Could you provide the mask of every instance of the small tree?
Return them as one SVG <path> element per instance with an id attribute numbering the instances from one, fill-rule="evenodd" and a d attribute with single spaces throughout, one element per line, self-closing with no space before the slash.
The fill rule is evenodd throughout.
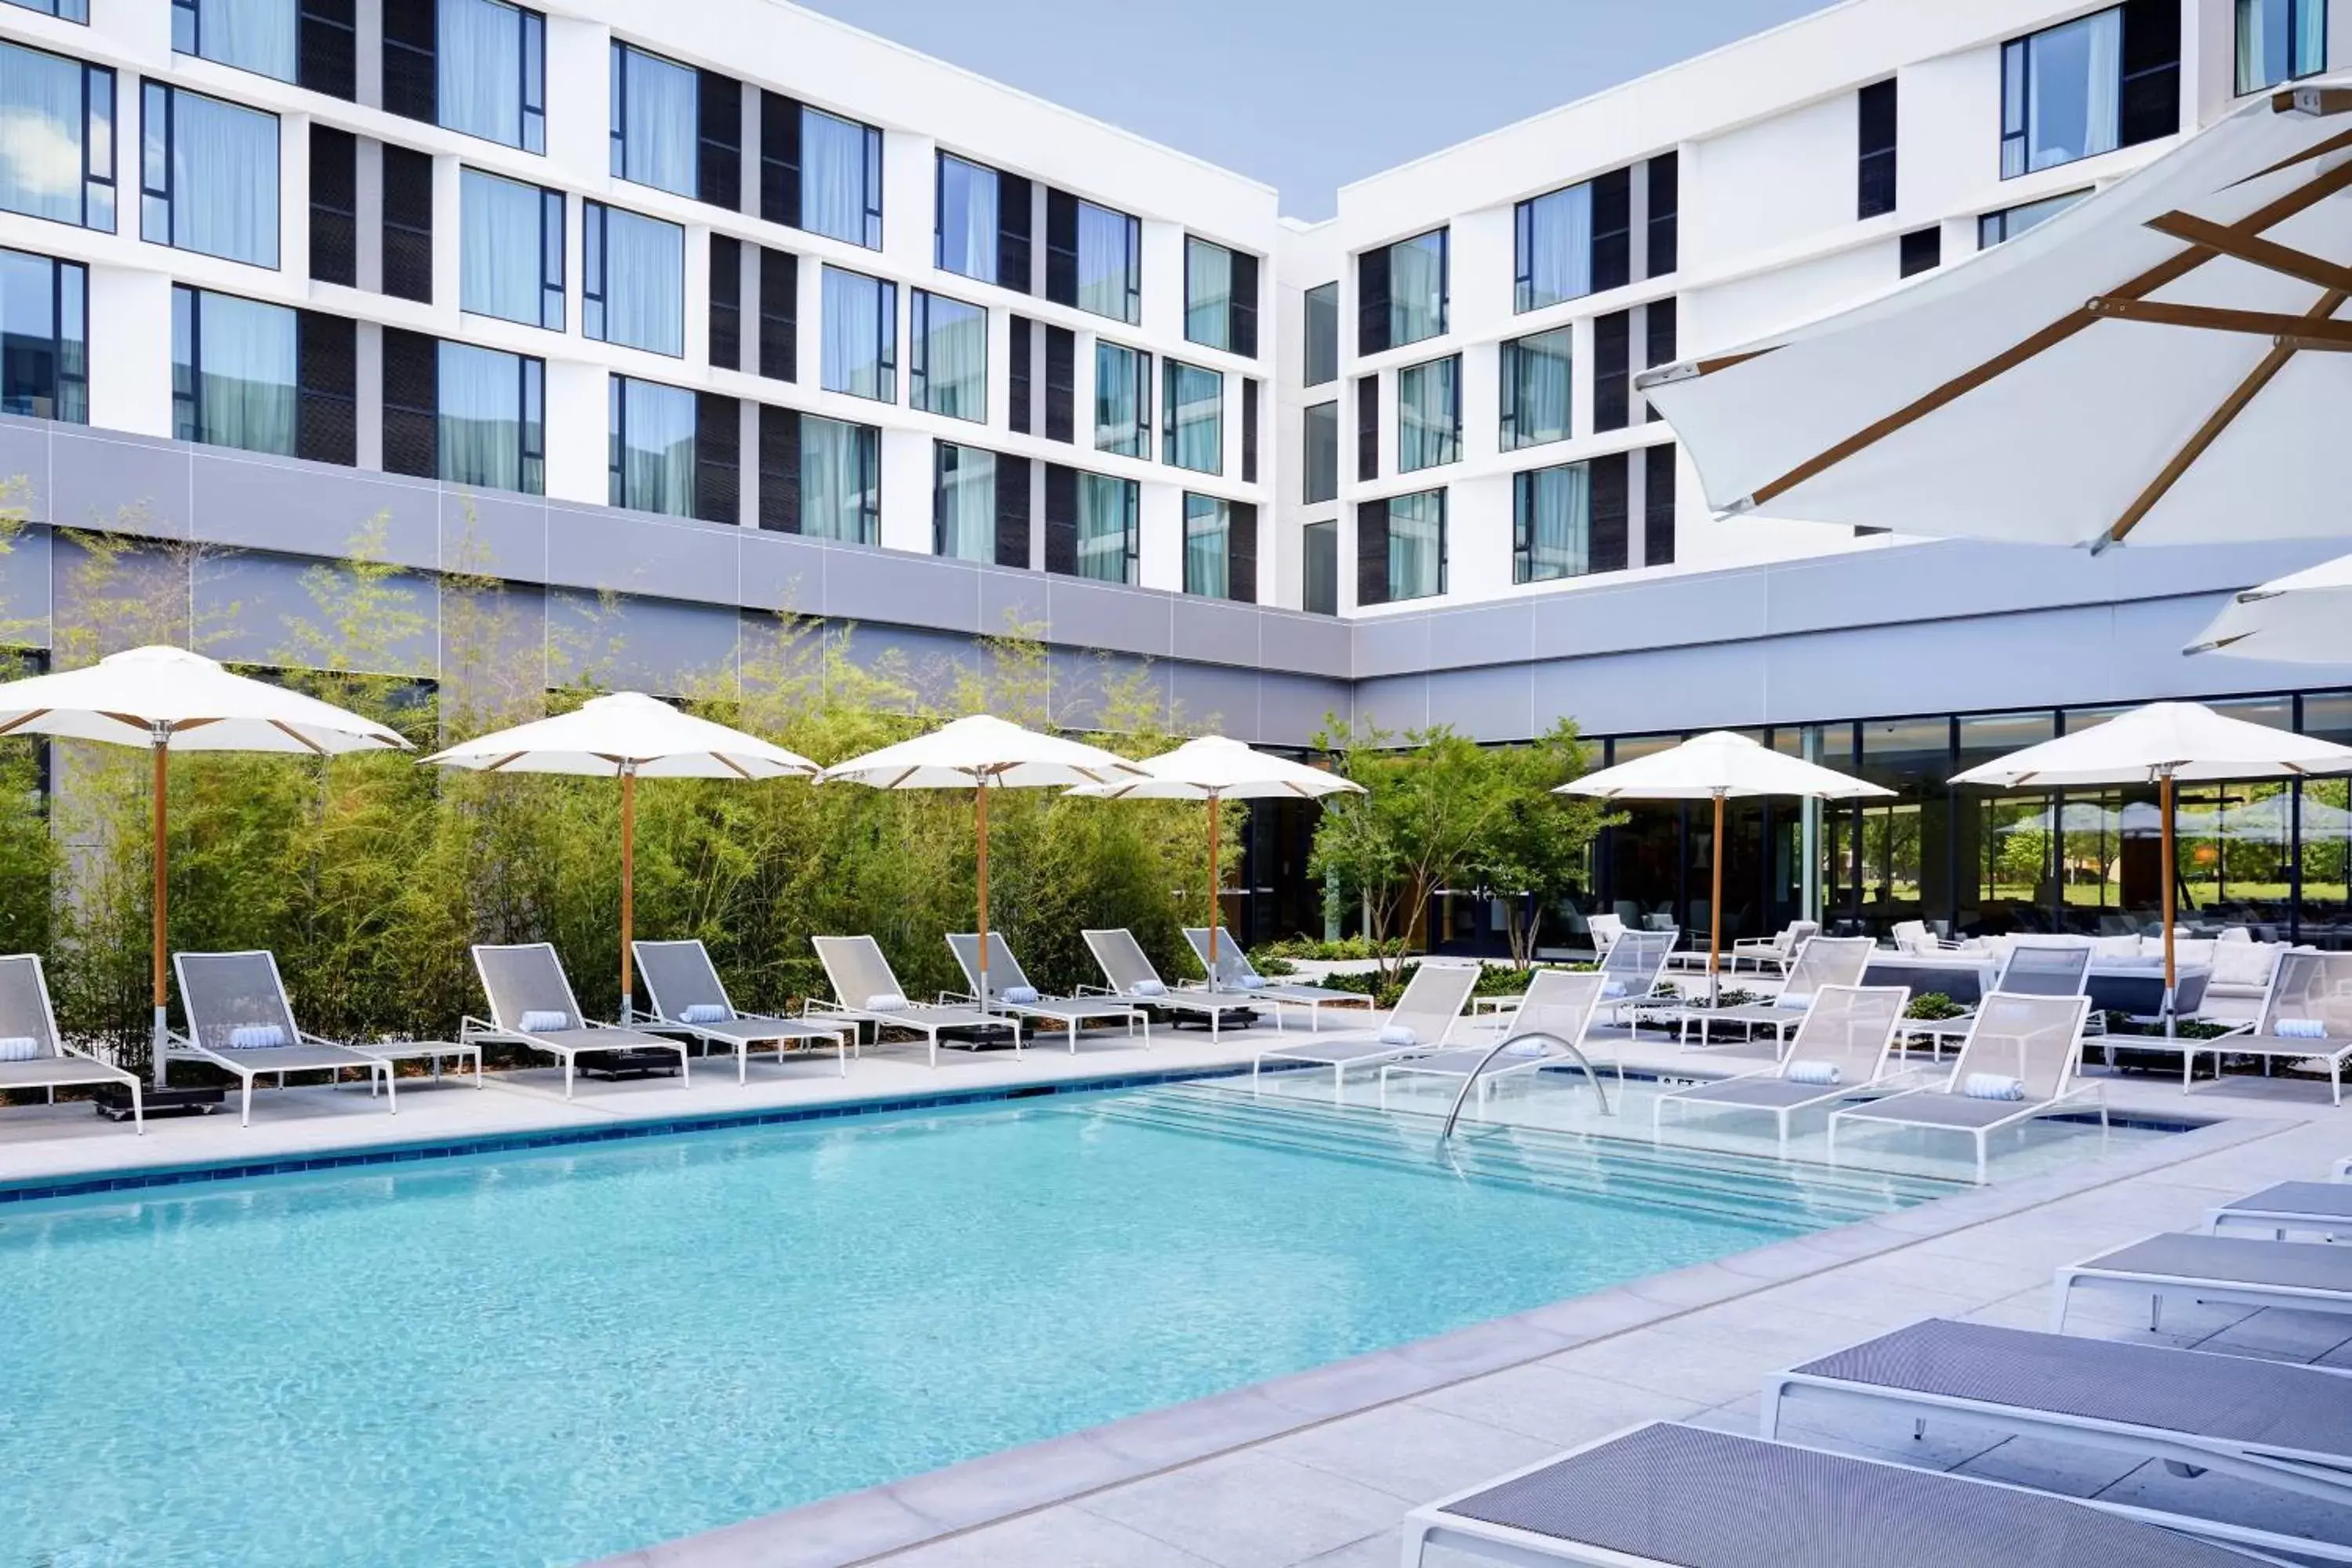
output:
<path id="1" fill-rule="evenodd" d="M 1514 965 L 1523 970 L 1531 965 L 1546 912 L 1584 880 L 1591 845 L 1602 827 L 1616 820 L 1598 799 L 1551 793 L 1588 771 L 1589 761 L 1574 721 L 1564 719 L 1531 744 L 1494 749 L 1485 754 L 1498 803 L 1474 852 L 1474 864 L 1484 887 L 1505 902 L 1507 937 Z"/>

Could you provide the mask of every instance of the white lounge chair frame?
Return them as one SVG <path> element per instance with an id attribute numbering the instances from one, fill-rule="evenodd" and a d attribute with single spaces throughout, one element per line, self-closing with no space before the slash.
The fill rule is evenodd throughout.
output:
<path id="1" fill-rule="evenodd" d="M 1801 1024 L 1806 1010 L 1777 1004 L 1777 997 L 1811 997 L 1826 985 L 1861 986 L 1874 948 L 1864 937 L 1828 937 L 1816 934 L 1800 947 L 1774 1002 L 1753 1003 L 1733 1007 L 1676 1007 L 1668 1015 L 1678 1028 L 1680 1046 L 1686 1050 L 1748 1044 L 1759 1026 L 1774 1029 L 1776 1053 L 1785 1055 L 1792 1030 Z M 1743 1032 L 1738 1040 L 1714 1041 L 1709 1037 L 1713 1026 L 1738 1025 Z M 1698 1038 L 1693 1039 L 1692 1025 L 1698 1025 Z"/>
<path id="2" fill-rule="evenodd" d="M 138 1075 L 108 1063 L 67 1041 L 58 1029 L 41 959 L 32 953 L 0 956 L 0 1035 L 33 1037 L 42 1054 L 28 1061 L 0 1062 L 0 1089 L 45 1089 L 52 1104 L 57 1088 L 121 1084 L 130 1089 L 135 1132 L 143 1135 L 142 1084 Z"/>
<path id="3" fill-rule="evenodd" d="M 584 1017 L 551 942 L 510 944 L 475 944 L 470 952 L 490 1011 L 488 1019 L 467 1015 L 461 1022 L 461 1040 L 471 1047 L 491 1042 L 518 1045 L 556 1058 L 563 1068 L 565 1100 L 572 1099 L 579 1057 L 638 1050 L 675 1052 L 678 1058 L 681 1087 L 690 1083 L 689 1047 L 686 1041 Z M 562 1011 L 573 1023 L 564 1030 L 525 1031 L 520 1019 L 530 1012 Z M 509 980 L 544 988 L 545 994 L 533 998 L 548 1005 L 529 1006 L 510 990 Z M 519 967 L 538 967 L 537 973 L 511 975 L 494 983 L 492 969 L 509 961 Z"/>
<path id="4" fill-rule="evenodd" d="M 2095 948 L 2089 942 L 2020 939 L 2013 942 L 2002 962 L 1991 989 L 2016 994 L 2069 995 L 2085 994 Z M 1906 1022 L 1904 1032 L 1907 1038 L 1927 1038 L 1937 1056 L 1946 1041 L 1965 1037 L 1973 1025 L 1976 1010 L 1971 1008 L 1951 1018 Z"/>
<path id="5" fill-rule="evenodd" d="M 2326 1241 L 2352 1237 L 2352 1190 L 2342 1181 L 2280 1184 L 2208 1211 L 2207 1234 L 2228 1235 L 2249 1231 L 2268 1233 L 2273 1239 L 2284 1240 L 2294 1234 L 2315 1236 Z M 2301 1201 L 2293 1195 L 2299 1189 L 2311 1194 Z"/>
<path id="6" fill-rule="evenodd" d="M 1205 1014 L 1209 1019 L 1213 1044 L 1221 1037 L 1222 1019 L 1227 1013 L 1270 1014 L 1279 1033 L 1282 1029 L 1281 1012 L 1253 993 L 1226 993 L 1207 988 L 1167 987 L 1129 929 L 1116 928 L 1084 930 L 1081 934 L 1108 984 L 1101 988 L 1082 984 L 1076 990 L 1077 997 L 1113 996 L 1132 1005 Z M 1158 990 L 1136 991 L 1137 984 L 1158 986 Z"/>
<path id="7" fill-rule="evenodd" d="M 2201 1302 L 2256 1308 L 2283 1308 L 2352 1316 L 2352 1248 L 2322 1244 L 2200 1235 L 2161 1234 L 2055 1270 L 2052 1331 L 2063 1333 L 2074 1293 L 2087 1287 L 2148 1296 L 2150 1331 L 2159 1331 L 2164 1301 L 2176 1296 Z M 2128 1253 L 2152 1245 L 2176 1260 L 2168 1263 L 2152 1257 L 2126 1260 Z M 2189 1268 L 2190 1259 L 2206 1260 Z"/>
<path id="8" fill-rule="evenodd" d="M 845 1078 L 858 1032 L 856 1023 L 847 1019 L 791 1018 L 741 1013 L 733 1005 L 703 942 L 698 939 L 631 942 L 638 973 L 644 983 L 652 1015 L 638 1025 L 655 1032 L 673 1030 L 688 1034 L 707 1047 L 722 1047 L 736 1057 L 740 1086 L 747 1083 L 750 1058 L 761 1045 L 770 1047 L 780 1066 L 796 1047 L 813 1053 L 820 1044 L 830 1044 L 835 1051 L 838 1073 Z M 717 1024 L 690 1023 L 680 1016 L 698 1005 L 724 1006 L 728 1018 Z M 690 965 L 700 972 L 684 976 L 686 990 L 680 991 L 677 971 L 673 970 L 668 997 L 663 994 L 661 972 L 674 962 L 682 969 Z"/>
<path id="9" fill-rule="evenodd" d="M 1013 1014 L 1029 1020 L 1033 1045 L 1040 1024 L 1063 1026 L 1069 1054 L 1077 1054 L 1079 1029 L 1090 1020 L 1108 1019 L 1123 1025 L 1127 1039 L 1133 1040 L 1139 1026 L 1143 1049 L 1150 1048 L 1149 1014 L 1117 999 L 1047 997 L 1041 993 L 1034 1003 L 1017 1003 L 1005 999 L 1005 990 L 1034 989 L 1001 931 L 989 931 L 989 963 L 986 977 L 990 996 L 980 997 L 982 976 L 978 964 L 978 933 L 950 933 L 946 939 L 971 990 L 964 993 L 941 993 L 940 1001 L 976 1005 L 988 1011 Z"/>
<path id="10" fill-rule="evenodd" d="M 1822 985 L 1802 1015 L 1795 1037 L 1774 1067 L 1665 1092 L 1654 1100 L 1654 1138 L 1662 1135 L 1664 1114 L 1670 1105 L 1685 1113 L 1693 1108 L 1773 1114 L 1779 1142 L 1786 1145 L 1793 1118 L 1798 1112 L 1885 1091 L 1890 1081 L 1911 1071 L 1899 1061 L 1895 1045 L 1910 994 L 1907 988 Z M 1819 1060 L 1837 1067 L 1841 1082 L 1826 1085 L 1798 1085 L 1788 1079 L 1789 1071 L 1798 1063 Z"/>
<path id="11" fill-rule="evenodd" d="M 1338 1037 L 1298 1044 L 1284 1043 L 1259 1052 L 1252 1063 L 1252 1084 L 1255 1089 L 1264 1064 L 1270 1059 L 1331 1067 L 1335 1088 L 1342 1086 L 1349 1068 L 1380 1066 L 1409 1058 L 1436 1053 L 1445 1046 L 1484 968 L 1479 964 L 1442 963 L 1424 960 L 1417 964 L 1395 1006 L 1370 1037 Z M 1377 1033 L 1392 1026 L 1402 1026 L 1415 1035 L 1414 1044 L 1392 1045 L 1379 1040 Z"/>
<path id="12" fill-rule="evenodd" d="M 1216 945 L 1217 963 L 1206 984 L 1212 990 L 1249 993 L 1266 998 L 1277 1016 L 1281 1003 L 1307 1008 L 1312 1032 L 1318 1032 L 1320 1010 L 1325 1006 L 1371 1010 L 1372 999 L 1370 994 L 1264 977 L 1258 973 L 1243 948 L 1228 933 L 1221 931 Z M 1209 929 L 1186 927 L 1182 932 L 1205 972 L 1209 971 Z"/>
<path id="13" fill-rule="evenodd" d="M 2328 1064 L 2331 1104 L 2342 1105 L 2344 1065 L 2352 1055 L 2352 952 L 2322 952 L 2290 950 L 2274 963 L 2259 1019 L 2222 1036 L 2202 1040 L 2131 1037 L 2126 1043 L 2130 1047 L 2177 1046 L 2183 1050 L 2183 1093 L 2190 1092 L 2197 1057 L 2211 1053 L 2218 1076 L 2222 1056 L 2234 1054 L 2325 1061 Z M 2281 1017 L 2318 1018 L 2329 1031 L 2325 1038 L 2284 1037 L 2275 1035 L 2276 1025 Z"/>
<path id="14" fill-rule="evenodd" d="M 1732 945 L 1727 973 L 1736 975 L 1742 962 L 1753 962 L 1760 973 L 1768 963 L 1784 977 L 1805 942 L 1821 933 L 1819 921 L 1801 920 L 1792 921 L 1771 938 L 1736 940 Z"/>
<path id="15" fill-rule="evenodd" d="M 923 1035 L 927 1043 L 929 1066 L 938 1067 L 940 1037 L 944 1031 L 1009 1031 L 1016 1060 L 1024 1049 L 1021 1018 L 970 1006 L 932 1005 L 909 1000 L 900 1010 L 876 1010 L 850 998 L 905 994 L 877 942 L 869 935 L 852 936 L 815 936 L 811 939 L 835 996 L 811 1004 L 813 1010 L 877 1026 L 900 1028 Z"/>
<path id="16" fill-rule="evenodd" d="M 289 1072 L 327 1071 L 334 1082 L 345 1069 L 359 1068 L 369 1071 L 371 1097 L 380 1086 L 386 1098 L 388 1113 L 397 1114 L 392 1062 L 299 1030 L 272 953 L 262 949 L 230 952 L 174 952 L 173 960 L 187 1032 L 166 1034 L 168 1054 L 208 1062 L 235 1075 L 241 1083 L 240 1125 L 248 1127 L 255 1079 L 274 1074 L 281 1089 Z M 235 1018 L 198 1017 L 213 1011 L 209 995 L 215 980 L 215 971 L 228 971 L 233 964 L 245 969 L 240 978 L 256 986 L 244 1005 L 229 1009 L 253 1016 Z M 248 1024 L 278 1026 L 289 1043 L 283 1047 L 236 1049 L 228 1046 L 229 1030 Z M 260 995 L 257 982 L 267 973 L 268 995 Z"/>
<path id="17" fill-rule="evenodd" d="M 1668 1000 L 1657 994 L 1665 982 L 1666 966 L 1681 933 L 1674 930 L 1657 931 L 1627 929 L 1612 941 L 1597 966 L 1605 978 L 1603 995 L 1597 1005 L 1597 1020 L 1625 1026 L 1630 1037 L 1637 1037 L 1644 1009 L 1655 1009 Z M 1611 987 L 1622 987 L 1613 995 Z"/>
<path id="18" fill-rule="evenodd" d="M 1588 1034 L 1598 1011 L 1606 978 L 1598 971 L 1538 970 L 1516 1008 L 1500 1021 L 1475 1020 L 1471 1026 L 1493 1036 L 1549 1035 L 1588 1056 Z M 1475 1099 L 1482 1112 L 1493 1086 L 1510 1079 L 1532 1076 L 1565 1058 L 1540 1046 L 1530 1055 L 1489 1058 L 1494 1047 L 1484 1040 L 1474 1045 L 1407 1057 L 1381 1064 L 1381 1089 L 1384 1099 L 1391 1074 L 1428 1076 L 1459 1082 L 1476 1074 Z M 1612 1059 L 1621 1088 L 1623 1081 L 1622 1062 Z"/>

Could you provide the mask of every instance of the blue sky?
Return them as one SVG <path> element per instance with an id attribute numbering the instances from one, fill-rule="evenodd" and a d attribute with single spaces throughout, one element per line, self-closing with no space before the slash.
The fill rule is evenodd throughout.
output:
<path id="1" fill-rule="evenodd" d="M 1309 220 L 1330 216 L 1339 185 L 1823 6 L 1825 0 L 1185 0 L 1181 5 L 1116 0 L 802 0 L 814 9 L 1271 184 L 1282 191 L 1285 213 Z"/>

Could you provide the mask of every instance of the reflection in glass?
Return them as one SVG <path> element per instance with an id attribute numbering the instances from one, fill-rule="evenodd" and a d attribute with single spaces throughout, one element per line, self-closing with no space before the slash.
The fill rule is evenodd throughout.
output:
<path id="1" fill-rule="evenodd" d="M 935 444 L 935 552 L 945 557 L 986 562 L 994 560 L 996 455 L 985 450 L 940 441 Z"/>
<path id="2" fill-rule="evenodd" d="M 1447 271 L 1448 231 L 1441 228 L 1390 247 L 1390 347 L 1400 346 L 1444 333 L 1447 326 L 1448 285 Z"/>
<path id="3" fill-rule="evenodd" d="M 1219 598 L 1230 597 L 1229 511 L 1226 503 L 1215 498 L 1187 492 L 1184 497 L 1184 590 L 1187 594 Z"/>
<path id="4" fill-rule="evenodd" d="M 1079 510 L 1076 560 L 1076 575 L 1117 583 L 1133 583 L 1137 546 L 1139 489 L 1136 482 L 1092 473 L 1079 474 Z"/>
<path id="5" fill-rule="evenodd" d="M 175 285 L 173 291 L 173 376 L 174 435 L 177 439 L 286 456 L 295 453 L 298 314 L 289 308 Z"/>
<path id="6" fill-rule="evenodd" d="M 879 432 L 876 427 L 808 415 L 801 416 L 801 532 L 807 536 L 872 545 L 878 539 Z"/>
<path id="7" fill-rule="evenodd" d="M 0 413 L 79 423 L 88 421 L 88 377 L 86 344 L 87 275 L 82 265 L 11 250 L 0 250 Z"/>
<path id="8" fill-rule="evenodd" d="M 2119 143 L 2122 77 L 2122 8 L 2116 7 L 2045 29 L 2004 45 L 2001 176 L 2008 179 L 2114 150 Z"/>
<path id="9" fill-rule="evenodd" d="M 1095 405 L 1096 447 L 1099 450 L 1138 458 L 1148 457 L 1150 427 L 1149 354 L 1100 341 L 1097 342 Z"/>
<path id="10" fill-rule="evenodd" d="M 985 282 L 997 282 L 1000 184 L 997 171 L 941 152 L 938 165 L 939 188 L 935 263 L 942 269 Z M 1007 280 L 1013 286 L 1026 289 L 1027 278 Z"/>
<path id="11" fill-rule="evenodd" d="M 614 375 L 609 382 L 610 458 L 608 491 L 611 505 L 678 516 L 692 514 L 697 404 L 691 391 Z"/>

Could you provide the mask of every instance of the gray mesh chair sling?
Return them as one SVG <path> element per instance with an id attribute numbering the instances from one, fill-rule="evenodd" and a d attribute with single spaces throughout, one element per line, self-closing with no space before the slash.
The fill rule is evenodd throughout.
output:
<path id="1" fill-rule="evenodd" d="M 166 1037 L 171 1054 L 205 1061 L 237 1076 L 242 1087 L 240 1124 L 249 1126 L 253 1085 L 257 1077 L 275 1074 L 281 1088 L 289 1072 L 325 1071 L 338 1080 L 342 1071 L 356 1068 L 370 1073 L 371 1090 L 384 1089 L 387 1111 L 397 1113 L 391 1061 L 301 1032 L 296 1025 L 272 954 L 265 951 L 215 953 L 182 952 L 173 955 L 188 1033 Z"/>
<path id="2" fill-rule="evenodd" d="M 2014 994 L 2068 996 L 2084 994 L 2095 949 L 2088 941 L 2056 942 L 2020 940 L 2011 945 L 1991 989 Z M 1927 1038 L 1938 1055 L 1945 1042 L 1964 1039 L 1973 1023 L 1976 1008 L 1948 1019 L 1907 1022 L 1903 1032 L 1910 1038 Z"/>
<path id="3" fill-rule="evenodd" d="M 1254 1086 L 1265 1061 L 1298 1062 L 1332 1067 L 1335 1087 L 1343 1084 L 1349 1068 L 1376 1066 L 1440 1050 L 1455 1026 L 1484 968 L 1477 963 L 1450 964 L 1424 961 L 1417 964 L 1398 1002 L 1376 1032 L 1368 1037 L 1317 1039 L 1299 1044 L 1285 1043 L 1258 1053 L 1251 1067 Z"/>
<path id="4" fill-rule="evenodd" d="M 814 1052 L 833 1047 L 842 1077 L 846 1075 L 849 1046 L 856 1034 L 856 1024 L 846 1020 L 829 1022 L 743 1014 L 734 1007 L 703 943 L 698 940 L 631 942 L 637 973 L 644 979 L 652 1013 L 649 1023 L 687 1033 L 706 1047 L 731 1051 L 739 1066 L 739 1085 L 748 1082 L 749 1058 L 764 1047 L 781 1062 L 793 1049 Z"/>
<path id="5" fill-rule="evenodd" d="M 1732 945 L 1727 972 L 1735 974 L 1743 962 L 1754 963 L 1760 972 L 1769 964 L 1776 973 L 1785 975 L 1804 944 L 1822 931 L 1818 921 L 1796 921 L 1770 938 L 1736 940 Z"/>
<path id="6" fill-rule="evenodd" d="M 2352 1238 L 2352 1184 L 2341 1180 L 2330 1182 L 2289 1182 L 2278 1184 L 2212 1209 L 2208 1215 L 2208 1233 L 2216 1235 L 2254 1232 L 2284 1241 L 2292 1234 L 2314 1235 L 2322 1239 Z"/>
<path id="7" fill-rule="evenodd" d="M 1654 1134 L 1659 1131 L 1669 1105 L 1686 1114 L 1693 1108 L 1769 1112 L 1774 1116 L 1779 1141 L 1785 1144 L 1797 1112 L 1885 1091 L 1890 1080 L 1904 1073 L 1894 1047 L 1909 994 L 1907 988 L 1830 985 L 1817 991 L 1784 1058 L 1773 1068 L 1661 1094 L 1654 1102 Z"/>
<path id="8" fill-rule="evenodd" d="M 1319 1016 L 1323 1006 L 1372 1008 L 1372 997 L 1367 993 L 1266 978 L 1258 973 L 1244 950 L 1227 933 L 1220 931 L 1216 946 L 1216 964 L 1208 983 L 1211 990 L 1249 992 L 1266 999 L 1278 1011 L 1281 1005 L 1301 1005 L 1307 1009 L 1311 1033 L 1319 1029 Z M 1209 972 L 1210 929 L 1186 927 L 1182 932 L 1205 972 Z"/>
<path id="9" fill-rule="evenodd" d="M 2103 1128 L 2107 1118 L 2103 1087 L 2076 1077 L 2089 1004 L 2087 996 L 2021 996 L 1997 992 L 1987 994 L 1946 1083 L 1898 1092 L 1869 1104 L 1833 1112 L 1829 1128 L 1829 1155 L 1834 1161 L 1839 1133 L 1855 1123 L 1965 1131 L 1973 1137 L 1977 1181 L 1984 1181 L 1991 1134 L 2046 1115 L 2086 1097 L 2095 1100 Z"/>
<path id="10" fill-rule="evenodd" d="M 114 1083 L 128 1086 L 136 1131 L 143 1134 L 143 1105 L 139 1076 L 106 1063 L 68 1043 L 57 1028 L 40 959 L 32 953 L 0 957 L 0 1045 L 7 1048 L 0 1058 L 0 1090 L 42 1089 L 53 1103 L 56 1089 Z"/>
<path id="11" fill-rule="evenodd" d="M 1816 935 L 1804 943 L 1790 966 L 1781 991 L 1770 1001 L 1724 1008 L 1682 1008 L 1675 1013 L 1685 1047 L 1705 1047 L 1715 1026 L 1736 1025 L 1741 1028 L 1738 1043 L 1745 1043 L 1759 1027 L 1773 1029 L 1777 1047 L 1785 1047 L 1791 1031 L 1801 1023 L 1811 998 L 1825 985 L 1859 986 L 1868 965 L 1874 943 L 1866 937 L 1833 938 Z M 1698 1039 L 1692 1038 L 1692 1025 L 1698 1025 Z"/>
<path id="12" fill-rule="evenodd" d="M 1519 1565 L 1555 1562 L 1601 1568 L 2234 1568 L 2278 1561 L 2186 1535 L 2091 1504 L 2002 1484 L 1677 1425 L 1655 1423 L 1604 1438 L 1412 1511 L 1405 1521 L 1402 1563 L 1421 1564 L 1432 1547 Z"/>
<path id="13" fill-rule="evenodd" d="M 2352 1503 L 2352 1371 L 1931 1318 L 1768 1378 L 1762 1394 L 1760 1436 L 1775 1438 L 1789 1400 L 1929 1420 L 1948 1419 L 2047 1442 L 2187 1467 L 2308 1497 L 2340 1508 Z M 2310 1551 L 2312 1539 L 2179 1515 L 2175 1527 L 2271 1552 Z"/>
<path id="14" fill-rule="evenodd" d="M 2163 1302 L 2169 1297 L 2254 1308 L 2279 1307 L 2340 1316 L 2352 1314 L 2352 1247 L 2199 1234 L 2161 1234 L 2056 1270 L 2053 1286 L 2053 1331 L 2063 1331 L 2072 1298 L 2078 1289 L 2093 1289 L 2148 1298 L 2151 1331 L 2160 1328 Z"/>
<path id="15" fill-rule="evenodd" d="M 874 1024 L 878 1031 L 883 1027 L 900 1028 L 922 1035 L 926 1038 L 929 1065 L 936 1068 L 942 1033 L 951 1032 L 969 1041 L 1009 1034 L 1017 1058 L 1023 1047 L 1020 1020 L 975 1007 L 920 1004 L 907 997 L 877 942 L 870 936 L 819 936 L 811 938 L 835 996 L 823 1009 L 845 1018 Z"/>
<path id="16" fill-rule="evenodd" d="M 467 1043 L 510 1042 L 557 1058 L 563 1068 L 565 1099 L 572 1098 L 579 1058 L 642 1052 L 676 1054 L 681 1082 L 688 1081 L 688 1046 L 681 1040 L 584 1018 L 551 943 L 504 945 L 478 944 L 470 950 L 491 1012 L 488 1020 L 467 1016 L 460 1031 Z"/>
<path id="17" fill-rule="evenodd" d="M 1475 1074 L 1478 1103 L 1483 1106 L 1494 1084 L 1532 1076 L 1563 1059 L 1536 1036 L 1548 1035 L 1583 1052 L 1607 978 L 1597 971 L 1538 971 L 1516 1009 L 1500 1021 L 1477 1020 L 1474 1026 L 1489 1036 L 1479 1043 L 1403 1058 L 1381 1065 L 1381 1087 L 1384 1093 L 1391 1075 L 1433 1077 L 1459 1082 Z M 1514 1040 L 1499 1056 L 1493 1056 L 1498 1036 Z M 1622 1063 L 1612 1061 L 1621 1085 L 1623 1080 Z"/>
<path id="18" fill-rule="evenodd" d="M 988 932 L 989 958 L 985 979 L 989 995 L 982 999 L 978 933 L 950 933 L 946 939 L 971 990 L 960 995 L 941 999 L 976 1003 L 985 1010 L 1007 1012 L 1031 1021 L 1032 1041 L 1039 1023 L 1064 1026 L 1069 1053 L 1076 1055 L 1079 1029 L 1093 1021 L 1110 1021 L 1123 1026 L 1126 1037 L 1132 1039 L 1139 1025 L 1144 1049 L 1150 1047 L 1150 1018 L 1142 1010 L 1114 998 L 1046 997 L 1032 984 L 1000 931 Z"/>
<path id="19" fill-rule="evenodd" d="M 1666 966 L 1680 932 L 1671 930 L 1625 930 L 1611 942 L 1598 967 L 1605 981 L 1598 1005 L 1600 1020 L 1626 1026 L 1631 1033 L 1637 1034 L 1643 1007 L 1655 1006 Z"/>
<path id="20" fill-rule="evenodd" d="M 1086 930 L 1081 934 L 1108 983 L 1102 989 L 1080 985 L 1078 995 L 1110 995 L 1138 1005 L 1204 1015 L 1209 1020 L 1213 1042 L 1219 1037 L 1224 1017 L 1234 1013 L 1251 1020 L 1260 1012 L 1273 1011 L 1277 1032 L 1281 1029 L 1280 1011 L 1268 1008 L 1265 999 L 1250 993 L 1223 991 L 1213 988 L 1171 988 L 1166 985 L 1129 930 Z"/>
<path id="21" fill-rule="evenodd" d="M 2246 1030 L 2206 1040 L 2177 1042 L 2184 1048 L 2184 1093 L 2189 1089 L 2198 1055 L 2210 1051 L 2218 1064 L 2223 1055 L 2252 1054 L 2273 1059 L 2283 1058 L 2323 1061 L 2327 1065 L 2332 1103 L 2341 1105 L 2343 1070 L 2347 1056 L 2352 1056 L 2352 952 L 2290 952 L 2282 955 L 2275 966 L 2259 1020 Z"/>

